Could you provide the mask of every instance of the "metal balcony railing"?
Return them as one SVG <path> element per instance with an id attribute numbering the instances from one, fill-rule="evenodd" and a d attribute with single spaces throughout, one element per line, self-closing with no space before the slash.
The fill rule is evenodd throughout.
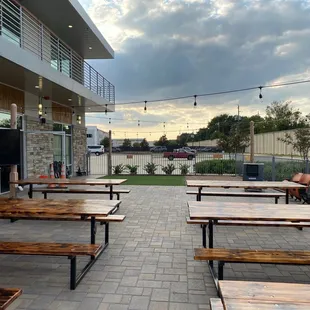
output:
<path id="1" fill-rule="evenodd" d="M 115 87 L 106 79 L 87 63 L 84 59 L 71 49 L 62 41 L 56 36 L 43 24 L 24 8 L 14 1 L 8 0 L 0 0 L 0 36 L 4 37 L 11 42 L 36 55 L 42 61 L 49 63 L 52 68 L 71 78 L 106 100 L 113 104 L 115 103 Z"/>

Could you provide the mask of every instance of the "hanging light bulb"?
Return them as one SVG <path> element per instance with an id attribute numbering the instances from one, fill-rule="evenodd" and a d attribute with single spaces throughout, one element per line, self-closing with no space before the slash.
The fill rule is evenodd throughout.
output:
<path id="1" fill-rule="evenodd" d="M 47 115 L 47 108 L 45 106 L 45 113 L 44 113 L 46 117 Z"/>
<path id="2" fill-rule="evenodd" d="M 194 107 L 198 106 L 197 105 L 197 100 L 196 102 L 197 95 L 194 95 L 194 99 L 195 99 L 194 103 Z"/>
<path id="3" fill-rule="evenodd" d="M 111 118 L 109 118 L 109 124 L 111 124 Z"/>
<path id="4" fill-rule="evenodd" d="M 150 135 L 151 137 L 151 132 L 149 133 Z"/>
<path id="5" fill-rule="evenodd" d="M 42 98 L 40 96 L 39 101 L 38 108 L 38 112 L 39 118 L 41 118 L 43 114 L 43 106 L 41 102 L 42 102 Z"/>
<path id="6" fill-rule="evenodd" d="M 140 126 L 140 120 L 138 120 L 138 126 Z"/>
<path id="7" fill-rule="evenodd" d="M 187 122 L 187 128 L 189 128 L 189 124 Z"/>
<path id="8" fill-rule="evenodd" d="M 107 108 L 107 103 L 105 106 L 105 114 L 106 116 L 108 111 Z"/>
<path id="9" fill-rule="evenodd" d="M 144 112 L 148 111 L 147 110 L 147 105 L 146 107 L 147 101 L 145 101 Z"/>
<path id="10" fill-rule="evenodd" d="M 263 99 L 262 90 L 262 85 L 261 87 L 260 85 L 259 90 L 260 88 L 259 99 Z"/>
<path id="11" fill-rule="evenodd" d="M 75 114 L 75 110 L 73 108 L 72 113 L 73 117 Z"/>
<path id="12" fill-rule="evenodd" d="M 164 122 L 163 125 L 164 129 L 166 126 L 166 122 Z"/>

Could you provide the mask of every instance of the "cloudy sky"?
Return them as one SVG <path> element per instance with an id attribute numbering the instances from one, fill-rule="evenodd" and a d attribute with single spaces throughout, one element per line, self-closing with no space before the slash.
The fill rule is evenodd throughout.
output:
<path id="1" fill-rule="evenodd" d="M 79 0 L 115 51 L 115 60 L 99 60 L 89 62 L 93 66 L 115 85 L 117 102 L 123 102 L 183 96 L 290 81 L 310 79 L 310 0 Z M 116 105 L 117 112 L 108 115 L 112 118 L 126 119 L 126 121 L 114 121 L 110 124 L 102 118 L 88 117 L 88 123 L 97 125 L 104 130 L 113 130 L 116 138 L 132 137 L 146 138 L 152 140 L 159 137 L 165 131 L 170 138 L 174 138 L 180 131 L 192 131 L 207 124 L 212 117 L 222 113 L 236 113 L 238 104 L 240 105 L 241 115 L 264 114 L 266 106 L 274 100 L 292 100 L 292 104 L 305 113 L 310 113 L 310 84 L 263 90 L 263 101 L 258 98 L 258 90 L 250 92 L 203 98 L 198 98 L 196 108 L 193 107 L 194 98 L 182 100 L 147 104 L 147 113 L 144 113 L 144 105 Z M 158 121 L 158 123 L 143 123 L 142 121 Z M 141 120 L 141 126 L 137 125 L 137 119 Z"/>

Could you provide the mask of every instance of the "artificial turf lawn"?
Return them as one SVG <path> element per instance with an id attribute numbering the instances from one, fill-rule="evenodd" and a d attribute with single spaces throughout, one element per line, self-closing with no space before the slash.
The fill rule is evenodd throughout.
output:
<path id="1" fill-rule="evenodd" d="M 150 175 L 141 175 L 143 176 L 135 175 L 115 175 L 111 176 L 107 176 L 103 177 L 100 178 L 109 179 L 127 179 L 127 182 L 124 183 L 124 185 L 149 185 L 168 186 L 184 186 L 185 184 L 185 177 L 183 176 L 172 176 Z"/>

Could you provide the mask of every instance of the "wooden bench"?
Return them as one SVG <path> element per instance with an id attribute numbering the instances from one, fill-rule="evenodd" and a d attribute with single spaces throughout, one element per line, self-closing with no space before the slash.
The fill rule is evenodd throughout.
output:
<path id="1" fill-rule="evenodd" d="M 215 222 L 216 225 L 225 226 L 245 226 L 266 227 L 291 227 L 296 228 L 300 230 L 304 227 L 310 227 L 310 222 L 293 222 L 287 221 L 289 222 L 279 221 L 240 221 L 220 220 Z M 206 220 L 193 220 L 188 217 L 186 218 L 187 224 L 201 225 L 202 231 L 202 241 L 203 247 L 206 247 L 207 239 L 207 229 L 206 229 L 210 221 Z"/>
<path id="2" fill-rule="evenodd" d="M 286 198 L 286 194 L 281 192 L 231 192 L 219 191 L 217 192 L 201 192 L 201 196 L 210 196 L 235 197 L 239 197 L 268 198 L 275 198 L 275 203 L 277 204 L 280 197 Z M 196 191 L 187 191 L 186 194 L 191 195 L 196 195 L 196 199 L 198 202 L 199 197 L 199 193 Z"/>
<path id="3" fill-rule="evenodd" d="M 39 214 L 34 217 L 28 218 L 30 217 L 20 217 L 19 215 L 19 219 L 28 220 L 37 220 L 56 221 L 91 221 L 91 218 L 89 217 L 85 219 L 78 216 L 63 216 L 55 215 L 55 216 L 43 214 Z M 96 217 L 96 221 L 101 223 L 99 224 L 104 225 L 105 225 L 105 244 L 109 244 L 109 223 L 112 222 L 123 222 L 126 217 L 125 215 L 120 215 L 112 214 L 114 215 L 109 215 L 105 217 L 102 216 Z"/>
<path id="4" fill-rule="evenodd" d="M 194 260 L 218 261 L 218 279 L 223 281 L 224 269 L 224 265 L 226 262 L 237 263 L 249 263 L 272 264 L 277 264 L 300 265 L 310 265 L 310 251 L 293 251 L 271 250 L 256 250 L 238 249 L 206 248 L 200 248 L 195 250 Z"/>
<path id="5" fill-rule="evenodd" d="M 110 194 L 110 190 L 105 190 L 99 189 L 101 190 L 87 189 L 81 189 L 61 188 L 49 188 L 45 187 L 43 188 L 37 188 L 33 189 L 33 192 L 40 192 L 44 195 L 44 199 L 47 199 L 47 195 L 48 193 L 57 194 L 64 194 L 62 193 L 69 194 Z M 120 194 L 129 194 L 131 190 L 117 189 L 118 190 L 113 189 L 113 195 L 117 195 L 117 200 L 120 200 Z"/>
<path id="6" fill-rule="evenodd" d="M 95 244 L 87 244 L 53 243 L 41 243 L 19 242 L 0 242 L 0 254 L 25 255 L 33 255 L 56 256 L 67 256 L 70 260 L 70 289 L 73 291 L 94 263 L 95 259 L 94 258 L 102 253 L 102 246 Z M 83 269 L 79 275 L 77 275 L 76 266 L 76 256 L 91 256 L 91 259 L 87 265 Z"/>
<path id="7" fill-rule="evenodd" d="M 0 288 L 0 310 L 3 310 L 10 306 L 14 300 L 18 298 L 22 293 L 22 291 L 21 289 L 13 288 Z"/>
<path id="8" fill-rule="evenodd" d="M 211 310 L 224 310 L 224 307 L 222 302 L 221 299 L 217 298 L 210 298 L 210 306 Z"/>

